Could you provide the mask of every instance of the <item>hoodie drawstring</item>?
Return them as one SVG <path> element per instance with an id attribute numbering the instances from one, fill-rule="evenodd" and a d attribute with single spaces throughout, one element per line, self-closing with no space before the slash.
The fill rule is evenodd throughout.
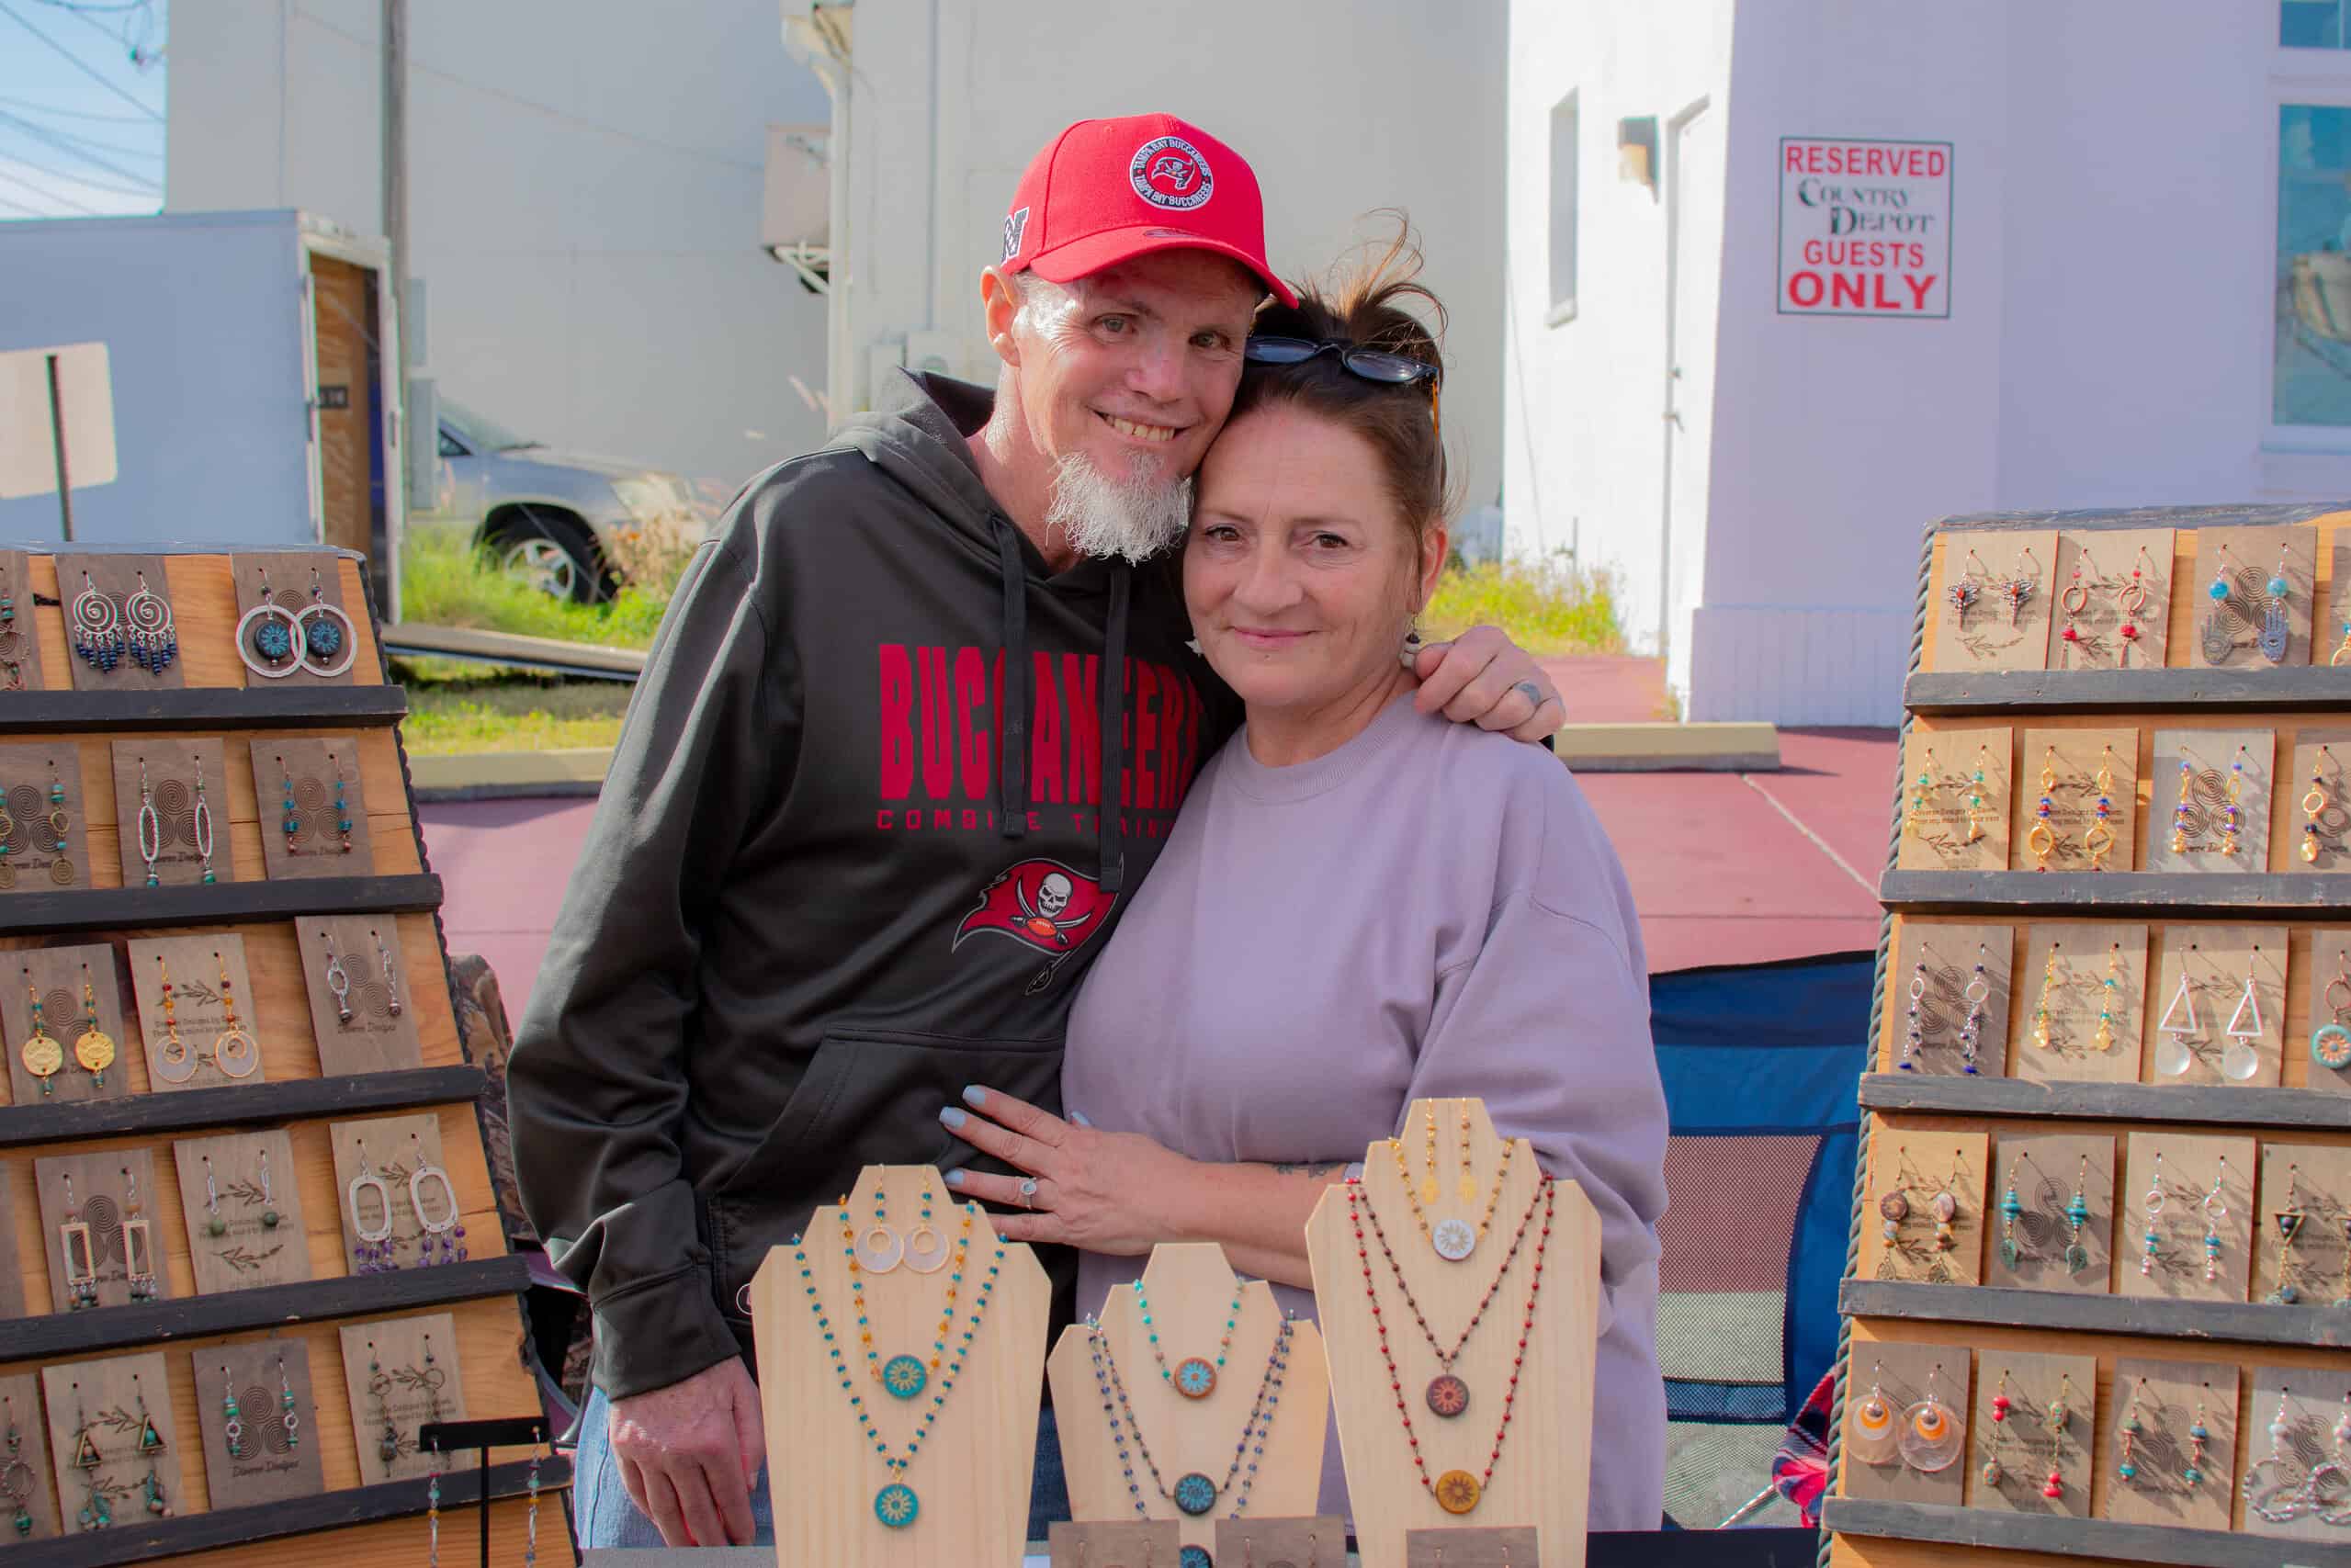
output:
<path id="1" fill-rule="evenodd" d="M 1000 554 L 1003 589 L 1001 639 L 1007 669 L 1001 730 L 997 812 L 1002 837 L 1017 840 L 1024 835 L 1028 792 L 1026 728 L 1033 700 L 1031 663 L 1025 636 L 1025 568 L 1017 529 L 1000 516 L 991 519 Z"/>
<path id="2" fill-rule="evenodd" d="M 1100 692 L 1102 761 L 1098 831 L 1099 885 L 1105 895 L 1116 895 L 1123 888 L 1124 855 L 1120 792 L 1124 763 L 1124 682 L 1132 570 L 1123 562 L 1114 567 L 1110 585 L 1110 599 Z"/>

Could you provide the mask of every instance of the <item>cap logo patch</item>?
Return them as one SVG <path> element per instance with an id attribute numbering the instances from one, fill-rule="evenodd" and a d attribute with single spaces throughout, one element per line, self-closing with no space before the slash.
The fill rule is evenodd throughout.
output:
<path id="1" fill-rule="evenodd" d="M 1002 261 L 1009 262 L 1020 253 L 1026 223 L 1031 209 L 1023 207 L 1010 213 L 1004 221 Z"/>
<path id="2" fill-rule="evenodd" d="M 1213 174 L 1197 149 L 1181 137 L 1160 137 L 1146 142 L 1135 153 L 1129 167 L 1130 181 L 1138 197 L 1165 209 L 1190 211 L 1206 204 L 1213 193 Z"/>

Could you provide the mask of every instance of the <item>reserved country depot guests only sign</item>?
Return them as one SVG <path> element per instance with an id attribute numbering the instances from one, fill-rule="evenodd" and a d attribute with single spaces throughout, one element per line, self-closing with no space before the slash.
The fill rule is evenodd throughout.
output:
<path id="1" fill-rule="evenodd" d="M 1780 141 L 1779 313 L 1895 318 L 1949 318 L 1950 283 L 1952 152 L 1950 142 L 1790 137 Z"/>

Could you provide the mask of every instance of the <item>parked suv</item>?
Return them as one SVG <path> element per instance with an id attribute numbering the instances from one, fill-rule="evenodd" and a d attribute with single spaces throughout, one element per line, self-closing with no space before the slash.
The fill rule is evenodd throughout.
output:
<path id="1" fill-rule="evenodd" d="M 590 604 L 607 598 L 617 585 L 606 547 L 615 530 L 646 526 L 665 520 L 684 525 L 698 538 L 715 524 L 717 513 L 688 480 L 677 475 L 631 463 L 555 449 L 523 436 L 444 397 L 438 402 L 439 492 L 410 517 L 414 528 L 458 530 L 494 556 L 505 570 L 558 596 Z"/>

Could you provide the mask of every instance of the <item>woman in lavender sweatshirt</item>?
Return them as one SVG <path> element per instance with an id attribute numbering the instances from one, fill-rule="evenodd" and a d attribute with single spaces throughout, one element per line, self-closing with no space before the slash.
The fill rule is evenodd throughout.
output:
<path id="1" fill-rule="evenodd" d="M 1160 1241 L 1216 1241 L 1238 1270 L 1272 1280 L 1288 1306 L 1313 1314 L 1304 1226 L 1322 1193 L 1421 1097 L 1479 1097 L 1503 1135 L 1528 1138 L 1548 1174 L 1577 1181 L 1601 1218 L 1603 1248 L 1589 1521 L 1593 1529 L 1655 1529 L 1660 1523 L 1666 1405 L 1654 1343 L 1666 1115 L 1652 1045 L 1638 919 L 1617 858 L 1571 775 L 1545 750 L 1418 710 L 1399 649 L 1445 562 L 1445 478 L 1437 419 L 1438 346 L 1403 300 L 1437 301 L 1413 279 L 1418 259 L 1404 242 L 1334 299 L 1304 288 L 1299 307 L 1261 311 L 1231 418 L 1204 460 L 1182 564 L 1186 601 L 1204 657 L 1246 702 L 1246 726 L 1202 769 L 1159 861 L 1086 980 L 1069 1023 L 1064 1079 L 1068 1122 L 980 1087 L 944 1118 L 968 1140 L 1030 1173 L 1033 1180 L 956 1172 L 962 1190 L 1033 1209 L 999 1221 L 1005 1236 L 1081 1247 L 1080 1310 L 1094 1311 Z M 1328 1450 L 1324 1506 L 1343 1507 L 1336 1441 Z M 1324 350 L 1289 363 L 1264 362 L 1276 337 Z"/>

